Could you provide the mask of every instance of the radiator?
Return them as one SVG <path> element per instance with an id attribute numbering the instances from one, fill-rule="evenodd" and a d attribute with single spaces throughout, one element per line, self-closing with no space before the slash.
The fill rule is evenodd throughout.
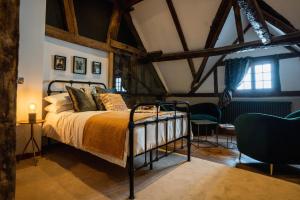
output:
<path id="1" fill-rule="evenodd" d="M 279 102 L 259 101 L 232 101 L 229 106 L 222 110 L 222 122 L 225 123 L 233 123 L 238 116 L 245 113 L 261 113 L 279 116 L 283 117 L 287 115 L 291 112 L 291 102 Z"/>

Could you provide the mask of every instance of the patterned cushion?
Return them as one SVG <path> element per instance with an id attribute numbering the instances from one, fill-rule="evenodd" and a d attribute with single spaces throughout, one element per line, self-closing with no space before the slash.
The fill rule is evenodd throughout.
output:
<path id="1" fill-rule="evenodd" d="M 105 94 L 100 94 L 100 97 L 106 109 L 106 110 L 111 111 L 124 111 L 128 110 L 128 109 L 121 95 L 119 94 L 107 93 L 103 93 Z"/>
<path id="2" fill-rule="evenodd" d="M 101 99 L 100 94 L 107 93 L 116 93 L 116 90 L 114 89 L 105 89 L 98 86 L 94 86 L 93 89 L 93 98 L 96 104 L 98 110 L 106 110 L 104 104 L 103 104 Z"/>
<path id="3" fill-rule="evenodd" d="M 66 88 L 70 96 L 73 103 L 73 108 L 75 112 L 93 111 L 97 110 L 97 108 L 95 102 L 88 97 L 88 96 L 85 92 L 80 89 L 79 89 L 72 87 L 66 86 Z"/>

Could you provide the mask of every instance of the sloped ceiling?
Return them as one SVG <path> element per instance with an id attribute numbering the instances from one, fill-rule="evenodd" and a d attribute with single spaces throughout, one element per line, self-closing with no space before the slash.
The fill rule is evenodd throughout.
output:
<path id="1" fill-rule="evenodd" d="M 148 52 L 161 50 L 165 53 L 184 51 L 169 10 L 165 0 L 144 0 L 135 5 L 131 15 L 136 28 Z M 203 49 L 213 20 L 219 7 L 221 0 L 173 0 L 174 6 L 189 48 L 190 50 Z M 169 93 L 189 93 L 193 78 L 189 68 L 187 60 L 179 60 L 173 61 L 159 62 L 155 64 L 158 72 Z M 296 0 L 264 0 L 271 6 L 285 17 L 298 29 L 300 29 L 300 1 Z M 215 47 L 220 47 L 226 45 L 231 45 L 237 36 L 233 9 L 231 10 L 223 29 L 217 42 Z M 209 57 L 209 59 L 203 74 L 206 74 L 219 58 L 220 56 Z M 275 48 L 277 49 L 260 50 L 262 54 L 267 55 L 280 52 L 286 52 L 285 48 Z M 251 29 L 245 36 L 245 41 L 257 40 L 259 39 Z M 202 58 L 193 59 L 197 71 L 202 61 Z M 281 34 L 275 28 L 269 25 L 271 33 L 275 35 Z M 248 24 L 247 20 L 242 14 L 242 21 L 244 29 Z M 235 57 L 246 56 L 243 54 L 229 55 L 229 57 Z M 200 87 L 197 92 L 203 92 Z"/>

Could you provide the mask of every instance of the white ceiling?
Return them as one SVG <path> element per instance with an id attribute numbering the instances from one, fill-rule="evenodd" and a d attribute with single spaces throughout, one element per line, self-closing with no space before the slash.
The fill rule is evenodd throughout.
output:
<path id="1" fill-rule="evenodd" d="M 165 0 L 144 0 L 134 6 L 134 10 L 130 13 L 136 28 L 148 52 L 161 50 L 165 53 L 184 51 L 169 10 Z M 190 50 L 203 49 L 213 20 L 220 4 L 222 0 L 173 0 L 174 6 L 189 48 Z M 162 81 L 166 87 L 169 93 L 185 93 L 189 92 L 192 80 L 192 76 L 188 64 L 186 60 L 159 62 L 155 64 L 159 75 Z M 296 28 L 300 29 L 300 0 L 264 0 L 271 6 L 289 20 Z M 231 10 L 227 20 L 216 44 L 216 47 L 231 45 L 237 36 L 233 9 Z M 267 55 L 284 52 L 288 52 L 283 48 L 273 48 L 268 50 L 258 50 L 254 52 L 234 54 L 227 57 L 238 57 L 252 55 Z M 219 58 L 221 56 L 214 56 L 209 59 L 203 74 L 206 74 Z M 246 41 L 258 40 L 258 37 L 251 29 L 245 36 Z M 193 60 L 197 72 L 203 58 L 197 58 Z M 271 33 L 275 35 L 280 35 L 281 33 L 273 27 L 269 25 Z M 247 19 L 242 15 L 242 21 L 244 29 L 248 24 Z M 196 92 L 206 92 L 200 89 Z M 209 80 L 206 84 L 212 84 Z"/>

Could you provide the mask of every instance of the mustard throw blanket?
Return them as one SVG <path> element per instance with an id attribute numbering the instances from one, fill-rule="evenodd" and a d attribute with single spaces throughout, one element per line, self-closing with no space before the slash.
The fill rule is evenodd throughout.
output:
<path id="1" fill-rule="evenodd" d="M 118 111 L 111 111 L 104 113 L 95 115 L 89 118 L 86 123 L 84 128 L 83 137 L 83 147 L 88 150 L 122 160 L 124 159 L 124 155 L 126 143 L 126 135 L 128 128 L 130 112 L 126 111 L 122 112 Z M 157 115 L 153 113 L 135 113 L 134 117 L 134 121 L 136 121 Z"/>

